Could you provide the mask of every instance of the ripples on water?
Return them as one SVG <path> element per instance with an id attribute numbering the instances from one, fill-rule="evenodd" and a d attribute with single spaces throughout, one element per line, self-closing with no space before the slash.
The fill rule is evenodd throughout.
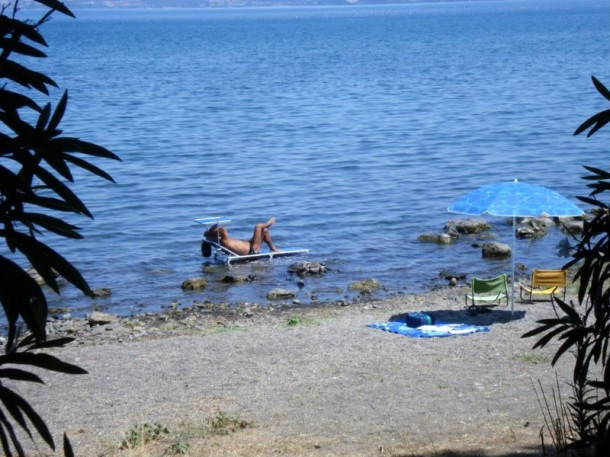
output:
<path id="1" fill-rule="evenodd" d="M 374 276 L 393 293 L 418 291 L 437 281 L 441 268 L 485 275 L 509 269 L 510 261 L 484 262 L 469 238 L 447 247 L 416 242 L 418 234 L 440 230 L 451 217 L 445 208 L 462 194 L 486 183 L 515 179 L 546 185 L 570 197 L 587 192 L 580 178 L 583 163 L 607 168 L 601 134 L 588 140 L 571 134 L 584 119 L 605 107 L 590 81 L 592 73 L 608 84 L 608 7 L 601 2 L 531 2 L 505 1 L 334 8 L 291 8 L 248 10 L 122 10 L 77 12 L 78 20 L 54 20 L 42 29 L 51 47 L 44 68 L 70 95 L 64 132 L 107 146 L 122 158 L 122 163 L 100 163 L 118 181 L 115 186 L 86 177 L 75 187 L 95 216 L 94 222 L 78 220 L 86 239 L 78 242 L 47 239 L 80 268 L 93 287 L 112 287 L 112 297 L 93 304 L 120 313 L 158 309 L 174 300 L 188 306 L 194 299 L 263 302 L 271 287 L 296 288 L 296 280 L 287 273 L 288 260 L 237 266 L 230 273 L 257 275 L 258 282 L 228 288 L 217 284 L 202 294 L 182 294 L 181 280 L 203 274 L 204 261 L 199 252 L 201 228 L 192 221 L 197 217 L 221 214 L 232 218 L 231 234 L 248 238 L 254 223 L 275 215 L 279 220 L 273 231 L 278 246 L 310 247 L 312 260 L 326 261 L 334 270 L 322 280 L 308 279 L 298 298 L 309 303 L 312 293 L 322 300 L 342 298 L 350 281 Z M 555 244 L 564 237 L 555 231 L 543 240 L 518 242 L 516 260 L 532 267 L 560 267 L 566 260 L 556 256 Z M 87 310 L 93 303 L 67 287 L 60 298 L 52 298 L 52 305 Z M 490 219 L 501 241 L 510 242 L 510 228 L 500 219 Z"/>

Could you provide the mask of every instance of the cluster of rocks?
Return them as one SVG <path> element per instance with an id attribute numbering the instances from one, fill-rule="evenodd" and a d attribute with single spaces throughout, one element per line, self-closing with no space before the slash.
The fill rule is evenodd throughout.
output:
<path id="1" fill-rule="evenodd" d="M 299 289 L 305 285 L 303 278 L 310 276 L 321 276 L 330 271 L 324 263 L 316 261 L 307 261 L 301 260 L 288 266 L 288 273 L 297 275 L 300 278 L 298 282 Z M 181 286 L 182 290 L 193 291 L 206 289 L 209 285 L 207 280 L 202 277 L 196 277 L 187 279 L 183 281 Z M 283 300 L 295 298 L 298 292 L 284 289 L 272 289 L 266 296 L 268 300 Z M 257 277 L 251 276 L 225 275 L 218 280 L 226 284 L 238 284 L 255 281 Z"/>
<path id="2" fill-rule="evenodd" d="M 70 344 L 93 345 L 137 341 L 179 335 L 214 332 L 220 329 L 251 325 L 259 320 L 284 319 L 298 309 L 312 309 L 320 307 L 331 307 L 340 308 L 360 304 L 365 306 L 369 303 L 377 301 L 369 295 L 376 290 L 384 289 L 382 285 L 374 279 L 353 282 L 349 289 L 361 291 L 361 295 L 351 301 L 343 299 L 325 303 L 302 304 L 295 299 L 291 302 L 269 303 L 262 305 L 247 302 L 235 304 L 225 303 L 195 302 L 191 307 L 183 307 L 176 301 L 162 312 L 156 313 L 149 312 L 126 317 L 102 312 L 94 311 L 81 318 L 71 317 L 67 315 L 52 315 L 47 321 L 47 340 L 69 337 L 75 340 Z M 278 300 L 289 299 L 291 295 L 277 292 Z"/>
<path id="3" fill-rule="evenodd" d="M 555 218 L 541 217 L 539 218 L 519 218 L 515 236 L 521 239 L 527 239 L 543 237 L 547 234 L 548 227 L 558 225 L 563 232 L 571 234 L 582 233 L 584 222 L 582 218 Z M 418 240 L 424 242 L 434 242 L 444 244 L 449 244 L 464 235 L 479 235 L 479 240 L 486 237 L 481 234 L 492 228 L 486 220 L 475 218 L 457 219 L 446 222 L 443 233 L 425 233 L 419 236 Z M 512 251 L 509 245 L 495 241 L 477 243 L 472 246 L 481 248 L 482 258 L 506 258 L 512 256 Z"/>

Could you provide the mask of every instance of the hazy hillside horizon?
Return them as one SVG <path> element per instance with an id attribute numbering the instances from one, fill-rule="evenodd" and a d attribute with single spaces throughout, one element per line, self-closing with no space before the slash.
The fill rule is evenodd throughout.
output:
<path id="1" fill-rule="evenodd" d="M 359 5 L 392 4 L 442 2 L 453 1 L 486 1 L 484 0 L 68 0 L 63 2 L 71 9 L 90 8 L 207 8 L 230 7 L 266 7 L 289 6 L 322 6 Z M 42 6 L 32 0 L 21 0 L 20 6 Z"/>

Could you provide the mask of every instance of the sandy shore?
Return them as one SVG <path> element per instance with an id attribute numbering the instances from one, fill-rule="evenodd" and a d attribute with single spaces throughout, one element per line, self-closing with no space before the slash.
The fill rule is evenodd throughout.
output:
<path id="1" fill-rule="evenodd" d="M 555 371 L 566 394 L 571 365 L 569 356 L 553 370 L 549 362 L 555 346 L 532 354 L 533 339 L 521 339 L 521 335 L 535 327 L 538 319 L 552 316 L 551 303 L 516 304 L 514 316 L 507 307 L 471 317 L 464 308 L 465 288 L 460 287 L 341 307 L 302 308 L 282 311 L 249 313 L 245 316 L 190 316 L 188 323 L 162 319 L 153 324 L 138 323 L 95 329 L 100 334 L 117 333 L 120 337 L 77 341 L 52 352 L 63 360 L 85 367 L 89 375 L 73 376 L 41 372 L 46 385 L 14 385 L 38 410 L 61 444 L 61 434 L 67 430 L 77 455 L 120 455 L 116 448 L 133 424 L 160 423 L 172 430 L 199 429 L 220 413 L 248 422 L 248 427 L 230 434 L 190 437 L 187 455 L 394 456 L 428 455 L 477 451 L 479 455 L 539 455 L 539 430 L 544 423 L 533 385 L 541 382 L 549 394 L 556 382 Z M 394 315 L 417 310 L 433 312 L 440 321 L 490 326 L 490 331 L 467 336 L 414 339 L 367 327 L 369 323 L 387 321 Z M 140 335 L 131 340 L 128 332 Z"/>

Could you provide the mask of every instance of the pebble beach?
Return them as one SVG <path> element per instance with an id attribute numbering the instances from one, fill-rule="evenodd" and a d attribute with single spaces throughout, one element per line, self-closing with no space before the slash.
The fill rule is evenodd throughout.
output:
<path id="1" fill-rule="evenodd" d="M 40 371 L 45 386 L 20 384 L 11 386 L 30 401 L 46 421 L 59 444 L 64 430 L 70 438 L 76 455 L 137 455 L 119 447 L 127 432 L 138 424 L 163 424 L 170 432 L 163 442 L 139 455 L 163 455 L 181 431 L 205 428 L 215 416 L 234 417 L 249 425 L 221 435 L 201 433 L 185 438 L 186 455 L 309 456 L 355 456 L 476 455 L 493 456 L 540 455 L 540 432 L 545 422 L 538 399 L 542 388 L 548 397 L 558 385 L 567 399 L 571 357 L 566 355 L 554 368 L 549 365 L 556 345 L 532 352 L 533 340 L 520 337 L 536 326 L 536 321 L 553 315 L 551 302 L 516 303 L 513 313 L 509 307 L 497 307 L 491 313 L 469 314 L 463 303 L 467 288 L 459 285 L 385 300 L 368 300 L 340 305 L 261 308 L 171 310 L 164 314 L 135 316 L 93 326 L 77 323 L 68 330 L 55 327 L 48 337 L 71 335 L 76 339 L 64 348 L 54 349 L 51 354 L 85 369 L 90 374 L 73 376 Z M 442 338 L 411 338 L 368 327 L 417 310 L 433 314 L 438 321 L 488 326 L 488 332 Z"/>

